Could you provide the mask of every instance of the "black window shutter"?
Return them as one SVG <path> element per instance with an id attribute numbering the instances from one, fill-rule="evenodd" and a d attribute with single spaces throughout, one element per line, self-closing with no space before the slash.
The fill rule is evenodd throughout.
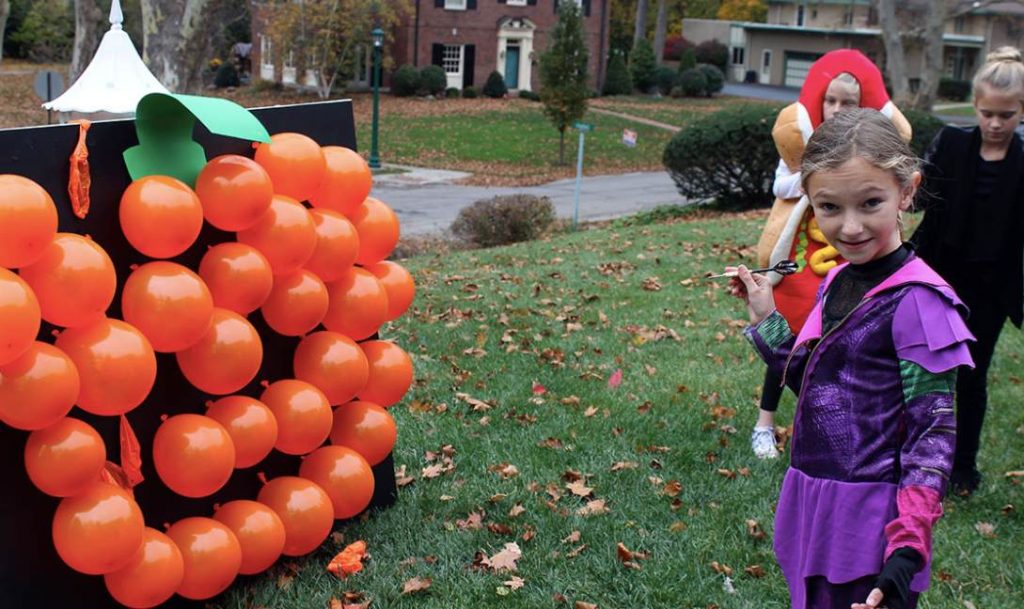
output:
<path id="1" fill-rule="evenodd" d="M 431 65 L 443 66 L 443 53 L 444 45 L 436 43 L 432 45 L 432 56 Z"/>
<path id="2" fill-rule="evenodd" d="M 496 0 L 501 4 L 507 4 L 507 0 Z"/>
<path id="3" fill-rule="evenodd" d="M 537 0 L 528 0 L 527 4 L 530 6 L 534 6 L 537 4 Z M 507 1 L 505 0 L 498 0 L 502 2 Z M 556 5 L 557 7 L 557 2 Z"/>
<path id="4" fill-rule="evenodd" d="M 476 10 L 477 6 L 477 0 L 467 0 L 467 10 Z"/>
<path id="5" fill-rule="evenodd" d="M 553 0 L 554 13 L 557 14 L 559 6 L 559 5 L 562 0 Z"/>
<path id="6" fill-rule="evenodd" d="M 463 88 L 473 86 L 474 82 L 475 47 L 475 45 L 465 45 L 464 48 L 463 84 Z"/>
<path id="7" fill-rule="evenodd" d="M 591 8 L 592 0 L 582 0 L 582 10 L 584 17 L 589 17 L 591 14 Z"/>
<path id="8" fill-rule="evenodd" d="M 435 8 L 444 8 L 444 6 L 445 0 L 434 0 L 434 4 Z"/>

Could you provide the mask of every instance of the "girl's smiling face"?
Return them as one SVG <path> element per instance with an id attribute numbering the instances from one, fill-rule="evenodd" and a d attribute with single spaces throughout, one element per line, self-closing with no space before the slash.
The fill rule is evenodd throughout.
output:
<path id="1" fill-rule="evenodd" d="M 909 184 L 901 185 L 892 171 L 878 168 L 860 156 L 855 156 L 838 167 L 814 172 L 807 179 L 806 186 L 818 225 L 830 244 L 836 248 L 844 258 L 854 264 L 866 263 L 895 251 L 901 243 L 899 212 L 909 209 L 921 177 L 919 172 L 914 172 Z"/>

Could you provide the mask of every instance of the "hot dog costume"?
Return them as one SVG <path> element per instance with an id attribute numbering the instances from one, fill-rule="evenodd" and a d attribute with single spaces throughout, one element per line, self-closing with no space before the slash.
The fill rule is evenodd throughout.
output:
<path id="1" fill-rule="evenodd" d="M 795 196 L 791 198 L 776 198 L 757 247 L 758 266 L 771 266 L 782 260 L 795 260 L 799 271 L 786 277 L 773 273 L 769 274 L 774 286 L 774 296 L 778 309 L 794 332 L 801 328 L 811 309 L 819 284 L 827 272 L 843 261 L 836 249 L 829 245 L 818 227 L 806 196 Z M 880 72 L 872 61 L 855 49 L 840 49 L 825 54 L 812 65 L 798 100 L 781 111 L 773 128 L 772 135 L 783 163 L 790 173 L 798 173 L 805 145 L 813 132 L 823 121 L 823 101 L 829 85 L 836 76 L 845 72 L 855 77 L 860 85 L 860 106 L 877 109 L 890 118 L 905 141 L 910 141 L 911 128 L 907 120 L 889 98 Z"/>

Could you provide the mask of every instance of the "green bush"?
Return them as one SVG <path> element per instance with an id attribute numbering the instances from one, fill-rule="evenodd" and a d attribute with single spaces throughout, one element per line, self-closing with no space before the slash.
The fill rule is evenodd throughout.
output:
<path id="1" fill-rule="evenodd" d="M 683 72 L 679 77 L 679 85 L 684 96 L 693 97 L 706 95 L 708 83 L 704 72 L 697 68 L 692 68 Z"/>
<path id="2" fill-rule="evenodd" d="M 624 59 L 622 54 L 614 51 L 608 61 L 608 69 L 602 92 L 605 95 L 629 95 L 633 89 L 632 81 Z"/>
<path id="3" fill-rule="evenodd" d="M 682 98 L 686 96 L 684 91 L 681 85 L 675 85 L 671 90 L 669 94 L 671 98 Z"/>
<path id="4" fill-rule="evenodd" d="M 539 93 L 529 90 L 520 90 L 518 94 L 520 98 L 526 99 L 532 101 L 540 101 L 540 97 Z"/>
<path id="5" fill-rule="evenodd" d="M 257 93 L 280 92 L 285 88 L 281 82 L 270 80 L 266 80 L 258 77 L 254 82 L 252 86 L 253 91 Z"/>
<path id="6" fill-rule="evenodd" d="M 474 99 L 478 97 L 478 92 L 473 86 L 467 86 L 462 91 L 462 97 L 465 99 Z"/>
<path id="7" fill-rule="evenodd" d="M 919 157 L 923 157 L 925 152 L 938 132 L 945 124 L 942 120 L 928 112 L 911 109 L 903 110 L 904 115 L 910 124 L 912 129 L 912 138 L 910 144 L 912 149 Z"/>
<path id="8" fill-rule="evenodd" d="M 481 92 L 488 97 L 495 98 L 501 98 L 507 96 L 508 90 L 504 78 L 500 72 L 496 71 L 492 71 L 489 75 Z"/>
<path id="9" fill-rule="evenodd" d="M 713 65 L 709 64 L 698 64 L 697 69 L 705 76 L 706 82 L 705 94 L 710 97 L 715 93 L 719 92 L 723 89 L 725 78 L 723 72 Z"/>
<path id="10" fill-rule="evenodd" d="M 33 2 L 16 30 L 10 33 L 10 44 L 20 49 L 28 59 L 34 62 L 67 62 L 71 59 L 74 40 L 75 20 L 73 3 L 62 0 L 39 0 Z"/>
<path id="11" fill-rule="evenodd" d="M 391 90 L 394 95 L 400 97 L 406 97 L 415 95 L 418 91 L 420 87 L 420 71 L 410 64 L 406 64 L 399 67 L 392 76 L 391 85 Z"/>
<path id="12" fill-rule="evenodd" d="M 445 90 L 445 98 L 458 98 L 461 96 L 461 92 L 458 88 L 454 87 L 450 87 Z"/>
<path id="13" fill-rule="evenodd" d="M 497 196 L 487 200 L 477 201 L 470 206 L 462 209 L 451 226 L 452 233 L 461 240 L 483 247 L 491 247 L 535 239 L 542 235 L 555 222 L 555 211 L 551 200 L 546 197 L 519 194 L 515 195 Z"/>
<path id="14" fill-rule="evenodd" d="M 707 115 L 691 122 L 670 140 L 663 154 L 663 162 L 675 183 L 680 194 L 692 200 L 715 200 L 720 207 L 728 209 L 747 209 L 770 206 L 773 200 L 772 185 L 778 157 L 771 131 L 780 108 L 776 106 L 758 104 L 736 106 Z"/>
<path id="15" fill-rule="evenodd" d="M 716 40 L 708 40 L 699 44 L 695 49 L 695 56 L 697 63 L 703 63 L 715 65 L 724 73 L 726 69 L 729 58 L 729 51 L 727 46 Z"/>
<path id="16" fill-rule="evenodd" d="M 678 84 L 679 80 L 679 76 L 675 70 L 666 66 L 659 66 L 655 72 L 655 82 L 659 92 L 663 95 L 669 95 L 672 88 Z"/>
<path id="17" fill-rule="evenodd" d="M 447 87 L 447 75 L 442 67 L 434 65 L 424 66 L 419 75 L 420 88 L 430 95 L 437 96 L 444 92 Z"/>
<path id="18" fill-rule="evenodd" d="M 646 38 L 642 38 L 634 48 L 630 57 L 629 68 L 634 88 L 640 92 L 645 94 L 649 93 L 652 88 L 655 84 L 656 61 L 652 47 L 650 43 Z"/>
<path id="19" fill-rule="evenodd" d="M 217 88 L 236 87 L 240 85 L 239 75 L 237 70 L 231 61 L 221 64 L 217 70 L 214 79 L 214 84 Z"/>
<path id="20" fill-rule="evenodd" d="M 680 62 L 678 68 L 680 74 L 691 68 L 695 68 L 697 64 L 696 54 L 694 48 L 690 47 L 684 49 L 680 57 Z"/>
<path id="21" fill-rule="evenodd" d="M 939 98 L 955 101 L 968 101 L 972 90 L 972 82 L 968 80 L 958 80 L 944 77 L 940 79 L 937 93 Z"/>

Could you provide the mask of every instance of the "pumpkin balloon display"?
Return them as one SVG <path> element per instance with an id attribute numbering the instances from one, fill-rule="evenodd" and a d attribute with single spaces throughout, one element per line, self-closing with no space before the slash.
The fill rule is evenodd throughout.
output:
<path id="1" fill-rule="evenodd" d="M 243 317 L 231 311 L 215 307 L 209 329 L 196 344 L 175 354 L 179 367 L 187 380 L 200 390 L 210 394 L 223 395 L 237 391 L 249 383 L 259 371 L 263 356 L 262 342 L 255 328 Z"/>
<path id="2" fill-rule="evenodd" d="M 176 592 L 180 595 L 191 600 L 206 600 L 226 590 L 238 575 L 242 560 L 242 551 L 238 540 L 229 527 L 222 523 L 210 518 L 200 517 L 189 517 L 177 521 L 167 531 L 167 535 L 181 551 L 184 565 L 184 573 L 182 581 Z"/>
<path id="3" fill-rule="evenodd" d="M 275 195 L 269 208 L 253 226 L 237 233 L 238 241 L 251 245 L 261 252 L 268 260 L 274 274 L 289 274 L 301 268 L 311 257 L 317 245 L 316 230 L 313 218 L 305 207 L 295 199 L 282 195 Z"/>
<path id="4" fill-rule="evenodd" d="M 386 320 L 390 321 L 398 318 L 406 311 L 413 301 L 415 296 L 415 284 L 412 276 L 406 269 L 397 263 L 390 261 L 384 261 L 364 267 L 377 277 L 385 289 L 388 299 L 388 308 Z"/>
<path id="5" fill-rule="evenodd" d="M 162 352 L 176 352 L 193 345 L 204 335 L 209 327 L 214 305 L 209 289 L 200 277 L 186 267 L 171 262 L 157 261 L 142 265 L 133 271 L 126 281 L 122 294 L 122 311 L 125 321 L 133 325 L 146 336 L 155 351 Z"/>
<path id="6" fill-rule="evenodd" d="M 241 315 L 246 315 L 260 307 L 265 301 L 273 286 L 273 274 L 269 262 L 264 255 L 252 246 L 236 242 L 225 242 L 212 247 L 204 254 L 199 267 L 199 275 L 208 286 L 215 306 L 233 311 Z"/>
<path id="7" fill-rule="evenodd" d="M 251 397 L 237 395 L 222 398 L 211 404 L 206 414 L 224 426 L 231 437 L 235 448 L 235 468 L 244 468 L 252 466 L 260 462 L 269 454 L 277 440 L 278 426 L 272 411 L 263 403 Z"/>
<path id="8" fill-rule="evenodd" d="M 183 253 L 194 243 L 202 229 L 203 219 L 203 209 L 198 196 L 188 185 L 172 177 L 150 174 L 131 183 L 121 197 L 119 216 L 122 230 L 129 243 L 139 252 L 152 258 L 170 258 Z"/>
<path id="9" fill-rule="evenodd" d="M 260 143 L 256 148 L 255 161 L 266 169 L 272 180 L 275 192 L 302 201 L 307 200 L 317 192 L 324 178 L 326 166 L 325 156 L 319 145 L 309 137 L 297 133 L 285 132 L 272 135 L 270 143 Z"/>
<path id="10" fill-rule="evenodd" d="M 355 228 L 349 220 L 338 212 L 325 209 L 308 210 L 314 221 L 317 241 L 313 254 L 306 263 L 305 268 L 315 273 L 325 282 L 335 281 L 354 263 L 359 250 L 359 238 Z"/>
<path id="11" fill-rule="evenodd" d="M 361 205 L 349 216 L 359 235 L 360 247 L 356 262 L 361 265 L 367 265 L 376 263 L 388 257 L 398 243 L 400 230 L 398 217 L 389 206 L 373 197 L 367 197 Z"/>
<path id="12" fill-rule="evenodd" d="M 274 192 L 270 176 L 263 167 L 251 159 L 240 155 L 229 154 L 216 157 L 207 163 L 197 177 L 195 191 L 201 202 L 204 217 L 212 226 L 225 231 L 237 231 L 246 229 L 256 223 L 269 206 Z"/>
<path id="13" fill-rule="evenodd" d="M 286 534 L 283 522 L 276 512 L 269 507 L 256 501 L 246 500 L 235 500 L 227 503 L 219 507 L 214 515 L 214 519 L 222 523 L 232 530 L 239 542 L 242 554 L 242 560 L 239 572 L 246 575 L 259 573 L 269 568 L 281 555 L 286 542 Z"/>
<path id="14" fill-rule="evenodd" d="M 335 520 L 354 517 L 368 507 L 372 499 L 375 484 L 372 469 L 366 460 L 355 450 L 342 446 L 324 446 L 306 457 L 300 467 L 300 476 L 315 483 L 326 492 L 330 499 Z"/>
<path id="15" fill-rule="evenodd" d="M 157 430 L 153 439 L 153 463 L 160 478 L 169 489 L 183 496 L 195 498 L 208 496 L 223 487 L 231 477 L 235 464 L 235 451 L 233 442 L 227 430 L 217 421 L 209 417 L 196 414 L 180 414 L 166 419 Z"/>
<path id="16" fill-rule="evenodd" d="M 292 379 L 284 379 L 271 384 L 264 390 L 260 399 L 273 413 L 278 425 L 278 435 L 275 448 L 284 453 L 294 455 L 306 454 L 321 445 L 329 435 L 333 419 L 330 404 L 322 392 L 314 386 L 303 381 Z"/>
<path id="17" fill-rule="evenodd" d="M 397 438 L 397 428 L 394 420 L 384 408 L 371 402 L 354 401 L 343 405 L 334 410 L 334 419 L 330 439 L 332 444 L 350 448 L 362 455 L 371 466 L 377 465 L 391 453 Z"/>
<path id="18" fill-rule="evenodd" d="M 106 251 L 90 239 L 71 233 L 58 233 L 35 262 L 21 269 L 19 274 L 32 289 L 39 301 L 42 318 L 52 324 L 64 327 L 76 327 L 91 323 L 104 316 L 115 295 L 117 280 L 113 264 Z"/>
<path id="19" fill-rule="evenodd" d="M 375 403 L 387 407 L 397 403 L 406 393 L 413 381 L 413 371 L 411 358 L 404 350 L 390 341 L 377 340 L 360 343 L 369 364 L 369 376 L 366 386 L 359 393 L 359 399 Z"/>
<path id="20" fill-rule="evenodd" d="M 5 174 L 0 176 L 0 216 L 3 220 L 0 224 L 0 267 L 17 268 L 29 265 L 39 258 L 56 233 L 58 222 L 57 210 L 49 194 L 34 181 L 17 175 Z"/>
<path id="21" fill-rule="evenodd" d="M 348 148 L 337 146 L 326 146 L 322 148 L 326 163 L 326 169 L 323 181 L 316 193 L 309 200 L 313 206 L 329 209 L 347 215 L 351 215 L 370 193 L 372 186 L 372 173 L 366 161 L 356 152 Z"/>
<path id="22" fill-rule="evenodd" d="M 388 310 L 387 294 L 381 282 L 369 271 L 356 267 L 350 267 L 338 280 L 328 285 L 329 299 L 328 311 L 323 320 L 323 324 L 330 330 L 341 333 L 356 340 L 361 340 L 372 336 L 385 321 Z"/>
<path id="23" fill-rule="evenodd" d="M 48 427 L 34 431 L 29 435 L 24 452 L 24 461 L 29 478 L 38 489 L 51 496 L 64 497 L 76 495 L 98 479 L 106 460 L 106 450 L 102 438 L 92 426 L 78 419 L 66 417 Z"/>
<path id="24" fill-rule="evenodd" d="M 327 287 L 317 275 L 307 270 L 300 270 L 290 274 L 275 276 L 273 289 L 261 309 L 262 315 L 268 326 L 276 332 L 286 336 L 300 336 L 306 334 L 320 324 L 326 314 L 329 303 Z"/>
<path id="25" fill-rule="evenodd" d="M 129 563 L 119 570 L 104 575 L 104 583 L 113 598 L 123 605 L 133 609 L 147 609 L 157 606 L 169 599 L 181 585 L 184 577 L 184 560 L 180 550 L 170 537 L 157 530 L 147 527 L 144 531 L 142 543 Z"/>
<path id="26" fill-rule="evenodd" d="M 334 511 L 330 499 L 325 491 L 315 483 L 305 478 L 290 476 L 283 476 L 269 481 L 259 492 L 258 501 L 272 509 L 280 518 L 284 527 L 286 540 L 282 554 L 289 556 L 301 556 L 314 550 L 326 539 L 332 528 L 334 519 Z"/>
<path id="27" fill-rule="evenodd" d="M 128 323 L 116 319 L 103 318 L 89 325 L 67 329 L 58 336 L 56 344 L 74 363 L 80 378 L 80 389 L 77 405 L 90 413 L 101 415 L 117 415 L 126 413 L 143 402 L 152 388 L 156 377 L 156 360 L 154 352 L 145 336 Z"/>
<path id="28" fill-rule="evenodd" d="M 15 428 L 26 430 L 40 430 L 57 422 L 69 412 L 78 398 L 81 386 L 79 374 L 74 363 L 64 352 L 48 343 L 35 342 L 17 359 L 0 367 L 0 420 Z"/>
<path id="29" fill-rule="evenodd" d="M 0 365 L 6 364 L 20 357 L 34 342 L 41 324 L 40 306 L 32 289 L 22 278 L 8 270 L 0 268 Z"/>
<path id="30" fill-rule="evenodd" d="M 366 357 L 361 348 L 351 338 L 335 332 L 321 331 L 305 336 L 295 349 L 293 365 L 296 378 L 312 384 L 324 393 L 331 405 L 339 405 L 351 400 L 365 386 L 369 373 Z"/>
<path id="31" fill-rule="evenodd" d="M 121 488 L 104 482 L 94 482 L 79 494 L 62 500 L 58 506 L 52 524 L 53 541 L 58 554 L 68 566 L 82 573 L 96 575 L 113 572 L 125 566 L 132 559 L 143 540 L 144 524 L 141 510 L 129 493 Z"/>

